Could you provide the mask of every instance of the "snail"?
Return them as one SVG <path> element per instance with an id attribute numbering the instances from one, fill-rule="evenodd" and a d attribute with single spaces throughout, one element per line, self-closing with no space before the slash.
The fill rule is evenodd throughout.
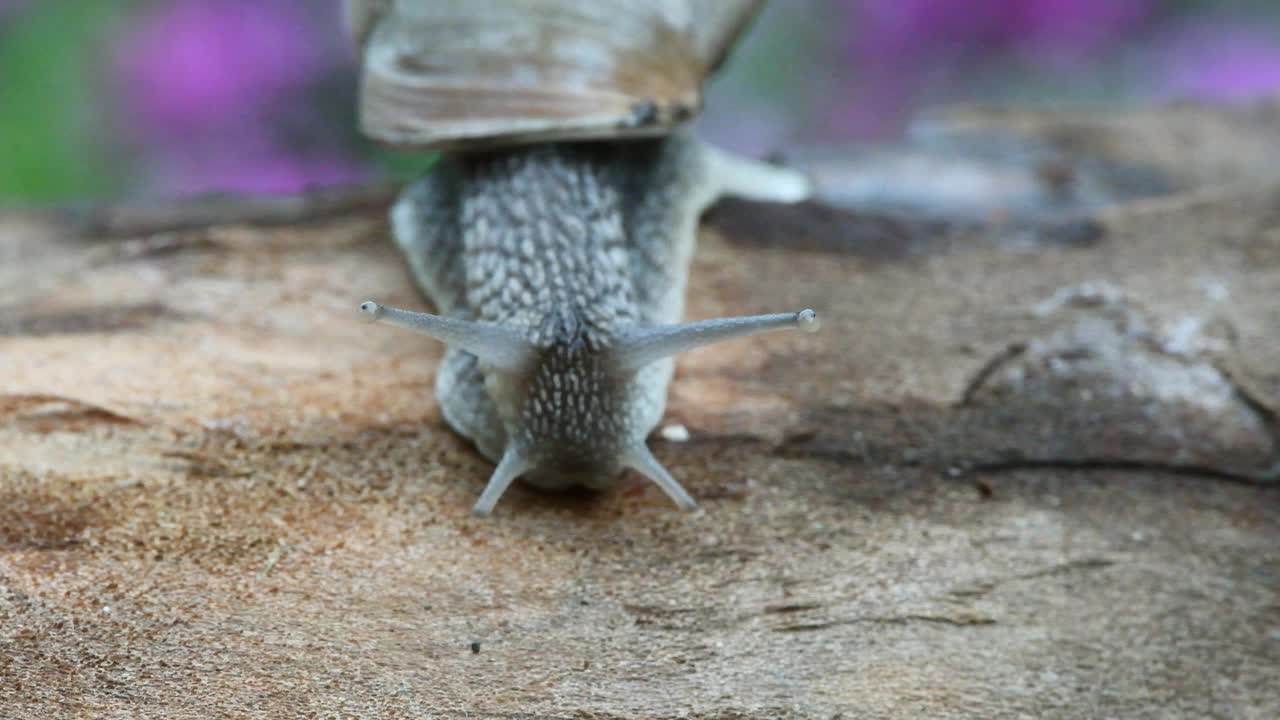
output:
<path id="1" fill-rule="evenodd" d="M 465 3 L 412 0 L 347 0 L 347 22 L 361 50 L 360 120 L 363 133 L 393 147 L 444 151 L 438 164 L 402 192 L 391 212 L 391 231 L 418 285 L 440 314 L 416 313 L 367 301 L 359 306 L 366 318 L 423 333 L 447 344 L 434 389 L 446 423 L 497 465 L 472 511 L 487 516 L 515 478 L 544 489 L 608 488 L 627 467 L 651 479 L 681 508 L 693 509 L 696 503 L 646 447 L 646 437 L 662 418 L 675 353 L 759 332 L 790 328 L 818 329 L 814 310 L 679 323 L 699 215 L 725 194 L 778 202 L 797 202 L 809 196 L 809 181 L 793 171 L 730 155 L 694 139 L 682 126 L 700 109 L 702 85 L 762 3 L 737 0 L 469 0 Z"/>

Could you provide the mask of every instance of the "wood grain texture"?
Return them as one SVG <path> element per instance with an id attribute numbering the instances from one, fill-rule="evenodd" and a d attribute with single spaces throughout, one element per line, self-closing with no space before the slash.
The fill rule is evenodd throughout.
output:
<path id="1" fill-rule="evenodd" d="M 1280 706 L 1280 488 L 1274 477 L 1280 368 L 1280 181 L 1250 164 L 1247 185 L 1233 185 L 1226 167 L 1239 148 L 1196 144 L 1196 123 L 1180 108 L 1178 142 L 1142 157 L 1149 169 L 1182 173 L 1178 192 L 1112 205 L 1089 214 L 1098 232 L 1089 244 L 1038 243 L 1031 224 L 1012 243 L 1001 225 L 900 224 L 909 252 L 884 252 L 886 218 L 808 205 L 787 209 L 738 203 L 713 213 L 693 262 L 688 318 L 811 306 L 824 315 L 820 334 L 767 335 L 690 353 L 679 361 L 665 422 L 685 425 L 689 442 L 650 441 L 703 507 L 684 515 L 645 482 L 602 495 L 542 493 L 517 485 L 488 522 L 467 516 L 490 465 L 444 427 L 430 390 L 442 349 L 428 340 L 362 325 L 354 306 L 369 294 L 404 307 L 425 307 L 378 220 L 356 215 L 298 229 L 223 226 L 114 244 L 87 244 L 48 224 L 0 218 L 0 717 L 884 718 L 1277 717 Z M 1201 110 L 1207 132 L 1234 118 L 1236 142 L 1273 148 L 1280 127 L 1256 109 L 1244 120 Z M 995 116 L 1008 130 L 1051 140 L 1059 126 Z M 1071 127 L 1105 135 L 1125 119 L 1071 117 Z M 1160 138 L 1159 112 L 1140 119 Z"/>

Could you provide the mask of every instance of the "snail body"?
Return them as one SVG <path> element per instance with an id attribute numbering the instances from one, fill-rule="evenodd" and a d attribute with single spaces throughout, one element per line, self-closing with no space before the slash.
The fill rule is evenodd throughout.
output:
<path id="1" fill-rule="evenodd" d="M 808 196 L 808 181 L 791 171 L 732 157 L 698 141 L 677 127 L 647 138 L 641 133 L 599 141 L 599 125 L 555 130 L 516 122 L 513 139 L 495 144 L 492 136 L 475 148 L 457 146 L 458 133 L 437 133 L 448 150 L 434 170 L 405 189 L 392 211 L 392 233 L 416 281 L 440 314 L 415 313 L 365 302 L 360 309 L 371 319 L 410 328 L 444 341 L 449 347 L 437 375 L 436 394 L 446 422 L 498 465 L 472 512 L 486 516 L 516 477 L 546 490 L 578 485 L 600 489 L 610 486 L 625 467 L 635 469 L 655 482 L 679 507 L 692 508 L 696 503 L 647 450 L 645 438 L 661 419 L 675 354 L 701 345 L 763 331 L 796 327 L 817 329 L 813 311 L 679 324 L 698 217 L 724 193 L 790 203 Z M 401 35 L 381 28 L 395 13 L 352 29 L 371 38 Z M 549 5 L 582 7 L 561 1 Z"/>

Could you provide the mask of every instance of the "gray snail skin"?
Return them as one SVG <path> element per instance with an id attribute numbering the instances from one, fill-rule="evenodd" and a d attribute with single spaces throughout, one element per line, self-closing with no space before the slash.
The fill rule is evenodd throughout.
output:
<path id="1" fill-rule="evenodd" d="M 480 23 L 475 13 L 494 3 L 348 2 L 354 33 L 365 46 L 362 111 L 365 132 L 388 141 L 449 150 L 431 172 L 405 189 L 392 211 L 392 232 L 416 282 L 439 314 L 416 313 L 365 301 L 359 308 L 366 318 L 427 334 L 448 346 L 437 376 L 436 393 L 445 421 L 497 465 L 472 514 L 487 516 L 517 476 L 540 489 L 608 488 L 627 467 L 651 479 L 681 508 L 692 509 L 696 502 L 648 450 L 644 440 L 662 416 L 675 353 L 772 329 L 818 329 L 813 310 L 679 324 L 699 215 L 722 194 L 778 202 L 798 202 L 811 194 L 808 180 L 792 171 L 728 155 L 694 139 L 672 122 L 671 103 L 644 100 L 639 124 L 634 103 L 604 130 L 596 118 L 568 112 L 556 122 L 530 122 L 543 109 L 522 109 L 525 117 L 482 117 L 482 138 L 465 117 L 427 116 L 433 95 L 456 103 L 468 77 L 439 77 L 450 64 L 490 75 L 521 74 L 517 89 L 504 90 L 488 76 L 475 107 L 482 113 L 502 105 L 493 96 L 520 96 L 537 77 L 564 80 L 558 73 L 540 73 L 529 56 L 495 62 L 494 58 L 520 53 L 530 25 L 588 14 L 609 28 L 584 34 L 575 47 L 613 32 L 642 36 L 641 48 L 669 64 L 673 32 L 684 27 L 686 74 L 695 79 L 676 94 L 696 104 L 702 78 L 715 66 L 759 3 L 728 0 L 662 0 L 649 6 L 614 1 L 529 0 L 488 8 L 496 14 L 529 12 L 505 30 L 506 45 L 442 47 L 425 42 L 441 21 Z M 572 109 L 578 85 L 546 91 Z M 644 64 L 646 55 L 629 46 L 627 62 Z M 465 55 L 492 52 L 471 67 Z M 561 21 L 546 32 L 574 33 Z M 546 52 L 558 63 L 573 62 L 562 53 Z M 705 23 L 721 23 L 707 40 Z M 494 14 L 483 25 L 492 35 Z M 598 16 L 601 4 L 615 11 Z"/>

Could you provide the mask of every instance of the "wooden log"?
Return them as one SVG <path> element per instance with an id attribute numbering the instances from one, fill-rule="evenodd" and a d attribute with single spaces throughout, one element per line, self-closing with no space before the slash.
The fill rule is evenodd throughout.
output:
<path id="1" fill-rule="evenodd" d="M 1170 134 L 1156 110 L 1141 115 L 1154 144 L 1144 156 L 1115 139 L 1127 116 L 1037 117 L 1038 126 L 1001 112 L 981 122 L 1058 151 L 1085 172 L 1102 160 L 1170 176 L 1166 191 L 1081 209 L 1072 221 L 1092 223 L 1088 242 L 1055 242 L 1050 223 L 928 219 L 810 204 L 793 208 L 728 203 L 713 213 L 693 263 L 690 318 L 813 306 L 824 316 L 822 333 L 764 336 L 682 357 L 655 452 L 702 504 L 685 515 L 642 481 L 600 496 L 514 488 L 488 521 L 468 515 L 490 468 L 443 425 L 431 389 L 440 347 L 429 340 L 360 323 L 355 306 L 366 296 L 423 308 L 378 219 L 362 211 L 296 227 L 214 223 L 105 245 L 71 237 L 62 225 L 6 215 L 0 229 L 0 717 L 549 717 L 562 718 L 1280 717 L 1280 488 L 1275 479 L 1280 365 L 1280 165 L 1264 170 L 1241 145 L 1280 154 L 1276 114 L 1176 109 Z M 1089 138 L 1088 147 L 1052 146 L 1065 136 Z"/>

